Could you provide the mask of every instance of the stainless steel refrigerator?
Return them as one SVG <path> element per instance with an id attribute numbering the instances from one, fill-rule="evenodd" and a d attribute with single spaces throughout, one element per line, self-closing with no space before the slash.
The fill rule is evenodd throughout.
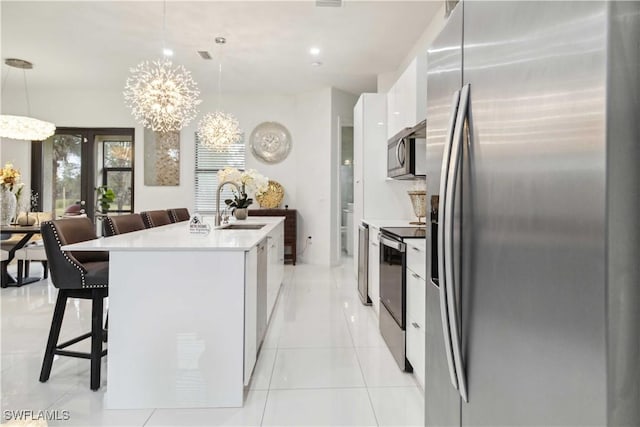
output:
<path id="1" fill-rule="evenodd" d="M 640 34 L 640 2 L 503 2 L 468 1 L 458 4 L 428 52 L 427 113 L 427 189 L 433 210 L 431 231 L 427 236 L 427 264 L 432 281 L 427 287 L 425 421 L 430 426 L 640 426 Z"/>

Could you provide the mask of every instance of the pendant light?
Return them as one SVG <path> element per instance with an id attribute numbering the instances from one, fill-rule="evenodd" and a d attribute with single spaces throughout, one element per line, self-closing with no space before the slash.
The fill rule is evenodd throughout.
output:
<path id="1" fill-rule="evenodd" d="M 200 143 L 210 149 L 219 152 L 227 151 L 230 145 L 238 143 L 242 138 L 242 132 L 239 126 L 238 120 L 232 115 L 228 113 L 222 112 L 220 107 L 221 101 L 221 92 L 222 66 L 221 55 L 219 55 L 218 80 L 218 106 L 217 111 L 205 115 L 199 124 L 197 133 Z M 221 54 L 221 48 L 226 42 L 225 37 L 216 37 L 215 42 L 220 47 L 219 51 Z"/>
<path id="2" fill-rule="evenodd" d="M 182 66 L 174 66 L 166 57 L 173 53 L 165 46 L 166 18 L 166 0 L 163 4 L 163 51 L 165 58 L 154 62 L 145 61 L 130 70 L 131 74 L 126 83 L 124 94 L 125 102 L 131 109 L 133 115 L 140 124 L 154 131 L 164 133 L 178 131 L 189 124 L 197 114 L 197 107 L 201 102 L 196 82 L 192 78 L 191 73 Z"/>
<path id="3" fill-rule="evenodd" d="M 12 68 L 18 68 L 23 70 L 24 89 L 25 93 L 27 109 L 27 116 L 5 115 L 0 115 L 0 137 L 20 140 L 33 141 L 42 141 L 54 134 L 56 128 L 54 124 L 31 117 L 30 104 L 26 75 L 26 70 L 33 68 L 33 64 L 25 60 L 13 58 L 7 58 L 4 63 L 10 67 L 5 78 L 5 83 Z M 1 89 L 4 89 L 4 81 Z"/>

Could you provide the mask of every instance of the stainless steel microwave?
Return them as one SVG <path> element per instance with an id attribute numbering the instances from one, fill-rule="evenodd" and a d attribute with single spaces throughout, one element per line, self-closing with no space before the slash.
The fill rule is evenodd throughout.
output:
<path id="1" fill-rule="evenodd" d="M 397 134 L 388 141 L 387 152 L 387 177 L 397 179 L 412 179 L 426 176 L 426 119 L 412 128 L 406 128 Z"/>

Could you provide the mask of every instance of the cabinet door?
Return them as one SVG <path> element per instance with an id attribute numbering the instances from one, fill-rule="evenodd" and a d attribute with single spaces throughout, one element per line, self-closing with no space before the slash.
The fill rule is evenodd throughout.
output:
<path id="1" fill-rule="evenodd" d="M 379 229 L 370 226 L 369 238 L 369 242 L 368 285 L 368 294 L 372 302 L 372 306 L 377 315 L 379 313 L 379 274 L 380 252 L 378 236 Z"/>
<path id="2" fill-rule="evenodd" d="M 414 369 L 414 374 L 424 389 L 425 353 L 425 319 L 426 315 L 425 311 L 426 297 L 426 281 L 408 267 L 406 272 L 407 288 L 407 358 L 411 363 Z"/>

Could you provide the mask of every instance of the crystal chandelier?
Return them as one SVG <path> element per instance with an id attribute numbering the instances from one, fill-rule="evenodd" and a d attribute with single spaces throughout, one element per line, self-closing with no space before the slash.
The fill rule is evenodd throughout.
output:
<path id="1" fill-rule="evenodd" d="M 198 136 L 200 142 L 209 148 L 216 151 L 225 151 L 229 145 L 237 143 L 242 139 L 242 132 L 239 127 L 239 122 L 234 116 L 220 111 L 212 113 L 207 113 L 199 123 Z"/>
<path id="2" fill-rule="evenodd" d="M 28 116 L 4 115 L 0 115 L 0 137 L 19 140 L 36 141 L 42 141 L 54 134 L 56 128 L 55 124 L 30 117 L 30 105 L 25 70 L 33 68 L 33 64 L 24 60 L 12 58 L 7 58 L 4 63 L 10 67 L 23 69 L 25 96 L 26 94 L 27 112 Z M 8 71 L 5 81 L 8 76 Z"/>
<path id="3" fill-rule="evenodd" d="M 198 126 L 197 135 L 201 144 L 211 149 L 219 152 L 227 150 L 230 145 L 240 142 L 243 134 L 238 121 L 233 115 L 220 111 L 222 65 L 220 60 L 219 66 L 218 81 L 218 111 L 206 114 L 200 122 Z M 216 37 L 215 42 L 220 46 L 226 43 L 225 37 Z"/>
<path id="4" fill-rule="evenodd" d="M 173 67 L 172 62 L 165 58 L 159 61 L 151 62 L 145 61 L 130 70 L 131 76 L 127 79 L 124 94 L 125 102 L 138 122 L 146 128 L 162 133 L 178 131 L 189 124 L 197 114 L 197 107 L 201 102 L 196 82 L 192 78 L 191 73 L 182 66 Z M 163 3 L 163 23 L 162 36 L 163 52 L 165 56 L 171 56 L 172 52 L 165 44 L 166 20 L 166 0 Z"/>
<path id="5" fill-rule="evenodd" d="M 124 94 L 125 100 L 136 120 L 145 127 L 158 132 L 178 131 L 189 123 L 197 114 L 196 106 L 202 102 L 198 99 L 199 93 L 196 82 L 191 78 L 191 73 L 182 66 L 174 67 L 170 60 L 152 62 L 144 61 L 131 70 L 131 75 L 127 80 Z"/>

